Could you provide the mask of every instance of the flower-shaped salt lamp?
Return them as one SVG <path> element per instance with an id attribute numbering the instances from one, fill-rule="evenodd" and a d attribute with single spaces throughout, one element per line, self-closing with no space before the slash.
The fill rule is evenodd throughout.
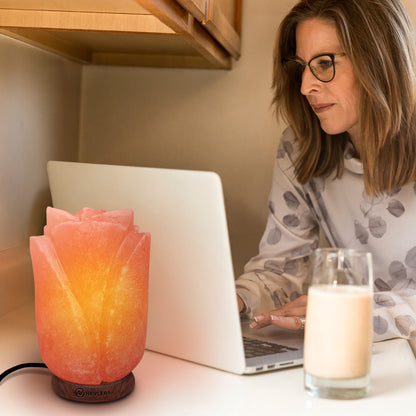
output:
<path id="1" fill-rule="evenodd" d="M 47 224 L 44 229 L 44 236 L 30 237 L 30 247 L 35 283 L 35 298 L 36 320 L 39 348 L 43 360 L 53 374 L 52 385 L 55 393 L 70 400 L 89 402 L 105 402 L 115 400 L 125 396 L 133 390 L 135 381 L 132 372 L 143 356 L 145 344 L 147 317 L 149 256 L 150 252 L 150 233 L 140 233 L 133 223 L 133 210 L 104 211 L 85 208 L 73 215 L 61 210 L 47 207 Z"/>

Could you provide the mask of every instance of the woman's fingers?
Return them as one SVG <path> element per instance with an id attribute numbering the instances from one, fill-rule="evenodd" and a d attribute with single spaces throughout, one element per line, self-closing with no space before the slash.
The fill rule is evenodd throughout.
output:
<path id="1" fill-rule="evenodd" d="M 254 329 L 258 329 L 262 328 L 271 324 L 271 317 L 270 313 L 263 313 L 265 314 L 261 314 L 254 317 L 254 321 L 250 324 L 250 327 Z"/>
<path id="2" fill-rule="evenodd" d="M 283 328 L 296 330 L 303 329 L 302 319 L 306 314 L 307 296 L 304 295 L 288 303 L 277 309 L 270 312 L 263 313 L 256 316 L 250 326 L 255 329 L 259 329 L 272 324 Z"/>
<path id="3" fill-rule="evenodd" d="M 292 308 L 289 314 L 288 311 L 275 310 L 269 313 L 266 313 L 256 316 L 250 326 L 254 329 L 258 329 L 262 328 L 271 324 L 284 328 L 297 330 L 302 328 L 302 323 L 299 318 L 304 317 L 306 313 L 306 307 Z"/>
<path id="4" fill-rule="evenodd" d="M 304 324 L 303 317 L 299 317 L 297 316 L 293 317 L 273 316 L 272 314 L 271 319 L 271 323 L 282 328 L 293 330 L 299 330 L 304 329 Z"/>

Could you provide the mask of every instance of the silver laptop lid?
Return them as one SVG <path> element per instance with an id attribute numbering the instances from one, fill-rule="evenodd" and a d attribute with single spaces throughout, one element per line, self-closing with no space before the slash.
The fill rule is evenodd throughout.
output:
<path id="1" fill-rule="evenodd" d="M 74 213 L 83 207 L 110 210 L 125 208 L 134 209 L 135 223 L 142 231 L 151 232 L 151 254 L 150 259 L 148 327 L 146 348 L 155 351 L 239 374 L 244 372 L 245 362 L 237 303 L 221 181 L 217 174 L 208 172 L 50 161 L 47 168 L 53 203 L 54 207 Z"/>

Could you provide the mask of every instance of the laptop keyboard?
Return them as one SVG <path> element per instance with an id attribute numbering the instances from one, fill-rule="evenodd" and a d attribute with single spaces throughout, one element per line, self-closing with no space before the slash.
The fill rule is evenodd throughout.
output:
<path id="1" fill-rule="evenodd" d="M 287 352 L 288 350 L 295 351 L 298 349 L 281 345 L 247 337 L 243 337 L 245 354 L 246 358 L 250 358 L 272 354 Z"/>

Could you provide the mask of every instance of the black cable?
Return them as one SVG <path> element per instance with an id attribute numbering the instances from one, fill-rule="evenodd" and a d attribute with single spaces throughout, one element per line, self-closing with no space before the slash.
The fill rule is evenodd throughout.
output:
<path id="1" fill-rule="evenodd" d="M 46 364 L 42 363 L 23 363 L 10 368 L 2 373 L 0 375 L 0 382 L 2 382 L 2 380 L 10 374 L 21 369 L 26 368 L 32 367 L 43 368 L 47 368 Z"/>

